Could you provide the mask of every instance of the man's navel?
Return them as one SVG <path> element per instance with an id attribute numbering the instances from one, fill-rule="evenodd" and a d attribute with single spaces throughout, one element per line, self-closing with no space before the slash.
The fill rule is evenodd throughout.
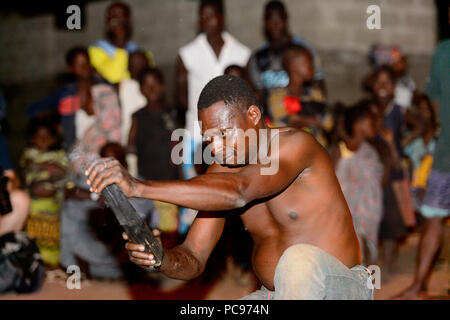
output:
<path id="1" fill-rule="evenodd" d="M 298 214 L 296 212 L 292 211 L 288 213 L 288 217 L 293 220 L 297 220 L 298 218 Z"/>

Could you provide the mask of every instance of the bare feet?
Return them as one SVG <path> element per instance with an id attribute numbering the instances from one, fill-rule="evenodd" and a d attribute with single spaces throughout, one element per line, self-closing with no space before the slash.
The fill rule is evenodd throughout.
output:
<path id="1" fill-rule="evenodd" d="M 415 283 L 413 283 L 413 284 L 403 291 L 397 295 L 391 298 L 393 300 L 420 300 L 426 298 L 426 291 L 422 289 L 422 285 Z"/>

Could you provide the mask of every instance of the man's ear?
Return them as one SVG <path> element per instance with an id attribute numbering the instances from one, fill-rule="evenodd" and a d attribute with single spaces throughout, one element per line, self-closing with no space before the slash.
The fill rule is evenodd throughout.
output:
<path id="1" fill-rule="evenodd" d="M 261 113 L 260 109 L 256 106 L 254 105 L 252 105 L 248 108 L 247 113 L 247 119 L 250 120 L 253 125 L 256 126 L 261 119 L 262 114 Z"/>

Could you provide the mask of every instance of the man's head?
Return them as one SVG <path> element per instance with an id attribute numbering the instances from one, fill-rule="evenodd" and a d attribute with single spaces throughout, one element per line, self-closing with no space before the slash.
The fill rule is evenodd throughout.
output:
<path id="1" fill-rule="evenodd" d="M 139 75 L 139 80 L 141 92 L 146 99 L 147 99 L 148 103 L 153 103 L 162 102 L 164 99 L 164 94 L 165 88 L 163 75 L 159 69 L 147 67 Z"/>
<path id="2" fill-rule="evenodd" d="M 223 160 L 230 164 L 236 164 L 238 143 L 245 141 L 244 133 L 251 131 L 258 132 L 258 129 L 264 128 L 264 124 L 261 111 L 257 104 L 256 96 L 246 81 L 239 77 L 231 75 L 222 75 L 213 79 L 203 88 L 198 101 L 198 117 L 202 124 L 202 132 L 205 142 L 209 143 L 212 154 L 219 157 L 223 155 Z M 249 145 L 245 142 L 245 150 L 240 150 L 240 152 L 245 151 L 245 160 L 248 160 Z"/>
<path id="3" fill-rule="evenodd" d="M 391 67 L 393 71 L 397 77 L 400 77 L 406 74 L 408 70 L 408 64 L 406 56 L 405 57 L 404 55 L 400 57 L 392 63 Z"/>
<path id="4" fill-rule="evenodd" d="M 203 32 L 208 36 L 213 36 L 221 34 L 224 28 L 224 9 L 223 4 L 221 0 L 203 0 L 200 2 L 199 15 L 199 23 L 201 32 Z"/>
<path id="5" fill-rule="evenodd" d="M 344 113 L 344 127 L 347 134 L 351 137 L 356 135 L 364 138 L 365 139 L 370 139 L 374 138 L 376 133 L 374 125 L 374 116 L 371 111 L 369 104 L 367 100 L 363 100 L 363 101 L 350 108 L 346 109 Z"/>
<path id="6" fill-rule="evenodd" d="M 427 95 L 422 93 L 418 93 L 414 95 L 412 109 L 410 112 L 414 114 L 416 118 L 417 122 L 421 124 L 423 129 L 434 128 L 438 128 L 438 121 L 436 113 L 431 101 Z"/>
<path id="7" fill-rule="evenodd" d="M 106 13 L 106 33 L 107 37 L 112 43 L 116 45 L 121 46 L 125 45 L 126 41 L 130 39 L 132 30 L 131 25 L 131 10 L 129 6 L 121 2 L 115 2 L 108 6 Z"/>
<path id="8" fill-rule="evenodd" d="M 241 66 L 233 64 L 234 65 L 229 65 L 226 69 L 225 67 L 224 74 L 227 75 L 232 75 L 240 77 L 244 79 L 246 79 L 246 72 L 245 68 L 241 67 Z"/>
<path id="9" fill-rule="evenodd" d="M 67 51 L 65 61 L 66 59 L 66 64 L 68 72 L 74 75 L 76 79 L 85 80 L 89 79 L 92 75 L 93 70 L 89 58 L 88 53 L 86 48 L 82 47 L 75 47 Z"/>
<path id="10" fill-rule="evenodd" d="M 145 68 L 149 67 L 149 60 L 147 57 L 146 53 L 142 50 L 138 50 L 129 54 L 128 69 L 130 73 L 131 78 L 137 80 L 138 80 L 139 76 L 139 75 Z"/>
<path id="11" fill-rule="evenodd" d="M 314 66 L 312 54 L 305 48 L 301 46 L 296 45 L 292 45 L 284 51 L 282 63 L 284 68 L 288 74 L 291 82 L 296 83 L 303 83 L 312 81 L 314 77 Z"/>
<path id="12" fill-rule="evenodd" d="M 395 79 L 395 75 L 393 71 L 390 67 L 386 66 L 382 66 L 375 71 L 372 76 L 371 82 L 372 92 L 376 101 L 381 105 L 385 105 L 391 101 L 394 97 Z"/>
<path id="13" fill-rule="evenodd" d="M 265 7 L 264 14 L 264 31 L 266 39 L 270 42 L 279 40 L 279 39 L 288 34 L 288 16 L 287 11 L 284 5 L 281 1 L 274 0 L 268 2 Z"/>

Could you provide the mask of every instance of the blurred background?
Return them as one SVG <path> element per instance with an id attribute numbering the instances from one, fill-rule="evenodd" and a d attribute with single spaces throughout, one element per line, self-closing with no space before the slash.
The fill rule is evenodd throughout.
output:
<path id="1" fill-rule="evenodd" d="M 371 46 L 378 43 L 399 46 L 408 57 L 411 75 L 419 88 L 423 87 L 428 73 L 432 54 L 438 40 L 445 36 L 447 15 L 445 1 L 423 0 L 372 1 L 358 0 L 285 0 L 289 12 L 291 33 L 308 40 L 318 50 L 326 77 L 329 100 L 333 102 L 340 100 L 346 103 L 353 103 L 363 95 L 360 82 L 369 71 L 368 53 Z M 66 29 L 67 8 L 72 2 L 60 1 L 56 4 L 34 3 L 12 1 L 1 5 L 0 18 L 0 83 L 3 88 L 8 107 L 9 122 L 13 124 L 7 130 L 13 156 L 17 160 L 24 146 L 23 131 L 26 124 L 22 115 L 24 108 L 56 87 L 58 76 L 65 72 L 64 54 L 72 47 L 78 45 L 88 46 L 104 36 L 104 12 L 110 1 L 84 1 L 79 3 L 82 10 L 82 29 L 70 31 Z M 167 1 L 149 0 L 123 1 L 132 7 L 133 31 L 133 40 L 142 47 L 153 52 L 156 64 L 164 72 L 169 99 L 173 99 L 175 60 L 179 48 L 194 38 L 198 31 L 198 2 L 193 0 L 171 0 Z M 263 18 L 264 0 L 240 1 L 226 1 L 226 28 L 240 41 L 253 50 L 263 43 Z M 370 30 L 365 26 L 368 15 L 365 10 L 373 3 L 381 7 L 381 30 Z"/>
<path id="2" fill-rule="evenodd" d="M 224 235 L 203 276 L 191 282 L 171 280 L 156 273 L 146 273 L 129 263 L 117 225 L 101 198 L 92 196 L 76 168 L 77 159 L 68 156 L 74 144 L 95 155 L 114 156 L 136 176 L 150 180 L 185 178 L 204 172 L 205 167 L 181 168 L 170 165 L 170 131 L 190 121 L 184 113 L 197 101 L 185 101 L 181 109 L 177 75 L 180 71 L 177 55 L 200 34 L 199 3 L 215 1 L 185 0 L 122 0 L 131 11 L 131 40 L 136 47 L 124 49 L 97 43 L 101 40 L 112 41 L 106 34 L 106 13 L 114 1 L 60 1 L 53 3 L 15 0 L 0 4 L 0 129 L 0 138 L 6 138 L 11 160 L 9 177 L 15 186 L 8 185 L 12 203 L 22 203 L 28 206 L 17 209 L 24 215 L 6 239 L 0 214 L 0 248 L 7 241 L 19 241 L 16 235 L 23 229 L 37 244 L 37 248 L 22 240 L 23 252 L 52 251 L 39 263 L 46 266 L 29 274 L 33 285 L 13 289 L 0 287 L 1 299 L 235 299 L 246 295 L 260 286 L 250 267 L 251 239 L 239 220 L 229 220 Z M 365 169 L 370 163 L 343 161 L 356 155 L 345 146 L 358 122 L 370 114 L 378 137 L 387 141 L 390 149 L 377 150 L 377 162 L 386 171 L 384 178 L 370 169 L 380 180 L 373 194 L 366 194 L 369 199 L 378 201 L 379 207 L 359 220 L 354 212 L 355 226 L 372 224 L 374 215 L 378 217 L 372 243 L 373 257 L 364 256 L 364 264 L 383 264 L 382 288 L 374 293 L 377 299 L 391 299 L 409 286 L 415 278 L 418 253 L 425 234 L 434 234 L 433 263 L 428 263 L 427 287 L 422 285 L 405 299 L 428 289 L 428 298 L 449 299 L 450 227 L 447 214 L 434 221 L 431 227 L 420 206 L 426 187 L 422 184 L 415 186 L 419 168 L 428 167 L 421 181 L 425 182 L 430 170 L 434 144 L 440 128 L 448 136 L 449 121 L 439 120 L 429 86 L 432 61 L 438 44 L 449 39 L 450 7 L 446 0 L 283 0 L 288 17 L 288 34 L 304 40 L 303 47 L 311 54 L 316 73 L 303 89 L 309 93 L 294 97 L 311 114 L 296 114 L 315 118 L 311 125 L 299 122 L 294 125 L 313 134 L 329 150 L 348 203 L 359 188 L 364 191 Z M 223 0 L 225 29 L 247 49 L 234 43 L 242 61 L 235 71 L 249 82 L 267 112 L 267 125 L 278 123 L 275 115 L 280 106 L 272 103 L 286 92 L 274 87 L 258 87 L 254 72 L 247 72 L 246 67 L 251 52 L 267 58 L 265 48 L 272 46 L 278 62 L 266 68 L 290 74 L 291 70 L 280 70 L 283 51 L 274 44 L 269 45 L 264 33 L 266 0 Z M 133 204 L 151 226 L 162 230 L 165 247 L 172 247 L 184 239 L 195 212 L 158 202 Z M 121 72 L 128 72 L 133 51 L 139 48 L 147 59 L 139 75 L 130 73 L 116 81 L 109 81 L 106 67 L 95 63 L 89 48 L 98 46 L 107 52 L 125 51 L 125 66 Z M 80 266 L 82 274 L 82 290 L 66 290 L 68 260 Z M 81 30 L 67 29 L 67 8 L 74 3 L 81 9 Z M 77 56 L 85 57 L 93 74 L 74 80 L 72 68 Z M 369 5 L 378 5 L 381 11 L 381 29 L 370 30 L 367 25 Z M 70 146 L 65 139 L 71 128 L 68 120 L 89 133 L 72 138 Z M 103 118 L 88 117 L 102 112 L 89 110 L 87 100 L 111 113 Z M 355 178 L 339 174 L 339 169 L 346 165 L 360 174 Z M 150 122 L 157 124 L 138 136 L 133 127 Z M 390 187 L 390 202 L 381 204 L 380 189 Z M 143 84 L 154 80 L 162 86 L 145 92 Z M 202 87 L 210 74 L 199 62 L 196 71 L 203 72 Z M 392 86 L 387 101 L 383 96 L 383 80 Z M 271 15 L 283 16 L 279 2 L 275 1 Z M 427 140 L 423 149 L 412 144 L 412 138 Z M 61 215 L 71 222 L 59 233 Z M 388 235 L 377 235 L 380 225 L 388 226 Z M 72 256 L 59 257 L 60 243 Z M 397 153 L 395 167 L 384 160 Z M 92 136 L 84 122 L 98 128 Z M 125 118 L 128 122 L 125 134 L 119 132 Z M 76 118 L 81 106 L 86 112 L 83 118 Z M 39 142 L 39 129 L 48 131 Z M 49 196 L 44 192 L 49 183 L 53 186 Z M 391 219 L 389 211 L 395 207 L 397 216 Z M 156 108 L 161 112 L 151 116 L 147 112 Z M 405 101 L 405 94 L 407 102 L 394 108 L 394 102 Z M 123 100 L 129 91 L 133 101 Z M 124 114 L 128 102 L 135 105 Z M 232 72 L 221 67 L 219 74 Z M 441 54 L 448 58 L 448 46 Z M 385 182 L 386 175 L 397 178 Z M 144 146 L 149 137 L 157 137 Z M 78 110 L 69 110 L 76 103 Z M 116 117 L 122 111 L 122 121 Z"/>

